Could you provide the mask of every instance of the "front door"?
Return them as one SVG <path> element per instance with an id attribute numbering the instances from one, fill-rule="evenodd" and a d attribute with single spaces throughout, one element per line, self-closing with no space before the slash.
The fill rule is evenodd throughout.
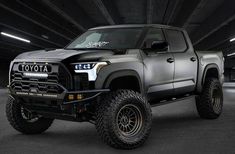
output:
<path id="1" fill-rule="evenodd" d="M 150 51 L 145 51 L 146 55 L 144 58 L 144 67 L 145 85 L 147 92 L 147 93 L 149 100 L 159 100 L 168 96 L 172 96 L 173 94 L 173 82 L 174 66 L 174 62 L 173 55 L 167 51 L 159 52 L 160 51 L 148 50 Z M 161 29 L 153 28 L 149 30 L 145 40 L 157 40 L 161 41 L 166 39 L 165 38 L 163 34 Z"/>

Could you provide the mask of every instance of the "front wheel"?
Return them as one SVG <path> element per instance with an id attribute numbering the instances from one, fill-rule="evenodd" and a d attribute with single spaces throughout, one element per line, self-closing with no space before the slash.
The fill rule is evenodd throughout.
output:
<path id="1" fill-rule="evenodd" d="M 149 135 L 151 128 L 152 118 L 151 109 L 149 104 L 146 99 L 136 92 L 129 90 L 117 90 L 119 91 L 113 92 L 103 99 L 98 103 L 97 111 L 97 115 L 96 126 L 98 133 L 104 141 L 111 146 L 116 148 L 127 149 L 131 149 L 136 148 L 143 144 Z"/>
<path id="2" fill-rule="evenodd" d="M 51 125 L 53 121 L 53 119 L 50 119 L 42 117 L 31 112 L 25 108 L 22 104 L 11 97 L 9 97 L 6 106 L 6 112 L 7 118 L 13 128 L 14 128 L 18 131 L 25 134 L 38 134 L 43 132 L 48 129 Z"/>
<path id="3" fill-rule="evenodd" d="M 221 84 L 218 79 L 212 78 L 210 78 L 205 81 L 202 93 L 201 94 L 196 100 L 196 104 L 198 112 L 201 118 L 210 119 L 215 119 L 219 117 L 221 115 L 223 106 L 223 93 Z"/>

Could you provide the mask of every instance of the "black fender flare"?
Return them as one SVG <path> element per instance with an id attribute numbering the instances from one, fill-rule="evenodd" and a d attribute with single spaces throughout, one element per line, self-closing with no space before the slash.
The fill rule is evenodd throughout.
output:
<path id="1" fill-rule="evenodd" d="M 144 91 L 143 87 L 144 87 L 142 83 L 144 83 L 143 78 L 141 78 L 139 74 L 136 71 L 132 70 L 119 70 L 121 71 L 116 71 L 111 73 L 106 79 L 104 83 L 104 87 L 102 88 L 109 88 L 110 85 L 113 80 L 118 78 L 121 77 L 131 76 L 136 77 L 139 83 L 140 91 L 142 94 Z"/>
<path id="2" fill-rule="evenodd" d="M 203 72 L 203 74 L 201 83 L 202 87 L 205 81 L 206 75 L 209 69 L 215 68 L 217 71 L 219 76 L 219 68 L 217 64 L 213 63 L 214 64 L 208 64 L 205 68 Z"/>

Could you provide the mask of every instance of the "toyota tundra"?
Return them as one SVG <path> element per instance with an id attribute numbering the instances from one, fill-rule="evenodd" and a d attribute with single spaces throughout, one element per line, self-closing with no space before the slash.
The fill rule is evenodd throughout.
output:
<path id="1" fill-rule="evenodd" d="M 195 97 L 197 110 L 201 118 L 212 119 L 218 118 L 222 112 L 223 102 L 223 94 L 222 90 L 223 78 L 223 55 L 221 51 L 195 51 L 188 35 L 186 31 L 180 28 L 168 26 L 151 24 L 153 25 L 120 25 L 99 27 L 90 29 L 81 35 L 63 49 L 50 49 L 27 52 L 19 55 L 11 62 L 9 74 L 9 98 L 6 105 L 6 115 L 11 125 L 17 130 L 25 134 L 35 134 L 42 133 L 50 127 L 54 119 L 59 119 L 80 122 L 90 122 L 95 124 L 98 133 L 105 143 L 113 147 L 125 149 L 132 149 L 140 146 L 145 142 L 150 133 L 152 120 L 151 107 L 173 102 L 191 97 Z"/>

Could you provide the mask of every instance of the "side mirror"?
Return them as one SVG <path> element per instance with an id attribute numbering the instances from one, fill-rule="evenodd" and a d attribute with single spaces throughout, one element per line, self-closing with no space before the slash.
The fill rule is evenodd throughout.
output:
<path id="1" fill-rule="evenodd" d="M 151 49 L 161 51 L 167 51 L 169 47 L 169 46 L 168 42 L 164 41 L 153 41 L 151 45 Z"/>

